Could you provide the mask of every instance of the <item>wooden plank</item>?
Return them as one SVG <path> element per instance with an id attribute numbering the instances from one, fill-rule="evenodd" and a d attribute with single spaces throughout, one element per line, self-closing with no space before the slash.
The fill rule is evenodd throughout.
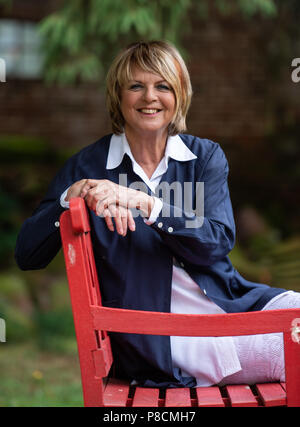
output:
<path id="1" fill-rule="evenodd" d="M 132 407 L 158 407 L 159 393 L 159 389 L 157 388 L 147 388 L 137 387 L 135 391 L 132 403 Z"/>
<path id="2" fill-rule="evenodd" d="M 258 394 L 261 399 L 264 406 L 285 406 L 286 404 L 286 393 L 283 389 L 279 383 L 266 383 L 262 384 L 257 384 L 256 386 L 258 393 Z"/>
<path id="3" fill-rule="evenodd" d="M 258 406 L 258 403 L 249 386 L 250 385 L 230 385 L 225 387 L 226 390 L 228 394 L 230 405 L 230 406 L 235 407 L 246 407 L 250 406 L 251 407 Z"/>
<path id="4" fill-rule="evenodd" d="M 219 336 L 246 335 L 290 331 L 291 320 L 296 317 L 300 317 L 300 309 L 278 310 L 268 310 L 257 312 L 214 314 L 185 314 L 154 312 L 95 306 L 91 306 L 90 310 L 93 317 L 95 330 L 102 330 L 126 333 L 132 333 L 177 336 Z"/>
<path id="5" fill-rule="evenodd" d="M 129 391 L 129 383 L 125 381 L 112 378 L 108 382 L 104 391 L 104 406 L 109 407 L 126 407 Z"/>
<path id="6" fill-rule="evenodd" d="M 300 346 L 295 340 L 295 338 L 292 333 L 296 325 L 300 323 L 300 315 L 291 322 L 291 329 L 288 333 L 284 333 L 284 340 L 285 362 L 286 394 L 287 392 L 287 406 L 296 407 L 300 407 Z"/>
<path id="7" fill-rule="evenodd" d="M 84 200 L 80 198 L 72 198 L 70 201 L 70 210 L 69 210 L 71 218 L 72 227 L 74 231 L 78 233 L 82 233 L 90 231 L 91 229 L 86 206 Z"/>
<path id="8" fill-rule="evenodd" d="M 286 383 L 284 382 L 280 382 L 281 387 L 285 390 L 283 391 L 286 391 Z"/>
<path id="9" fill-rule="evenodd" d="M 95 369 L 95 376 L 98 377 L 104 377 L 108 376 L 112 363 L 113 362 L 111 348 L 110 344 L 109 337 L 107 337 L 103 340 L 101 340 L 101 347 L 96 350 L 92 351 L 93 359 L 94 357 Z"/>
<path id="10" fill-rule="evenodd" d="M 190 407 L 191 405 L 190 390 L 189 388 L 169 388 L 171 389 L 166 389 L 165 406 L 166 407 Z"/>
<path id="11" fill-rule="evenodd" d="M 93 320 L 90 311 L 90 305 L 89 290 L 93 285 L 90 278 L 89 268 L 86 261 L 82 241 L 82 235 L 74 234 L 71 223 L 70 212 L 69 210 L 63 213 L 60 218 L 60 228 L 69 286 L 70 295 L 77 341 L 81 373 L 83 396 L 85 406 L 103 406 L 102 381 L 95 377 L 95 366 L 92 351 L 96 349 L 98 345 L 93 325 Z M 85 244 L 90 237 L 85 240 Z"/>
<path id="12" fill-rule="evenodd" d="M 196 389 L 196 393 L 198 401 L 198 407 L 224 407 L 225 405 L 221 395 L 220 389 L 218 387 L 212 386 L 214 387 L 197 387 Z"/>

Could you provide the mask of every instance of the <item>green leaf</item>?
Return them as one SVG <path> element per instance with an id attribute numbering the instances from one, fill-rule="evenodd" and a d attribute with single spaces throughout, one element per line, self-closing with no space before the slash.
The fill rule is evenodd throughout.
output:
<path id="1" fill-rule="evenodd" d="M 72 2 L 65 0 L 56 12 L 43 19 L 40 25 L 40 31 L 44 40 L 45 64 L 44 70 L 46 82 L 55 81 L 65 84 L 69 84 L 80 79 L 84 81 L 96 78 L 100 79 L 117 51 L 126 44 L 138 39 L 164 39 L 174 43 L 180 50 L 182 37 L 189 31 L 189 12 L 196 13 L 202 18 L 208 18 L 208 0 L 103 0 L 73 0 Z M 225 16 L 238 10 L 250 19 L 257 12 L 271 17 L 276 11 L 275 0 L 238 0 L 234 2 L 229 0 L 215 0 L 212 2 Z"/>

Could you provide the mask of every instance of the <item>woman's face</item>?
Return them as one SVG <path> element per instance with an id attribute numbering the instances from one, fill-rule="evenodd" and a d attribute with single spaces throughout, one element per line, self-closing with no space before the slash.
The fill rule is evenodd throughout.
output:
<path id="1" fill-rule="evenodd" d="M 129 128 L 133 132 L 152 132 L 158 134 L 164 134 L 175 113 L 175 95 L 170 85 L 166 82 L 162 76 L 149 72 L 144 71 L 140 68 L 134 67 L 132 71 L 132 78 L 121 91 L 121 109 L 125 122 L 125 130 Z"/>

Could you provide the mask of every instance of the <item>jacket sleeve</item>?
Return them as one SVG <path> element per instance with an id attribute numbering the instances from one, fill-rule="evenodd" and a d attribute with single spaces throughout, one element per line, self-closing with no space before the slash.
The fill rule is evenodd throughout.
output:
<path id="1" fill-rule="evenodd" d="M 234 245 L 235 235 L 235 226 L 227 181 L 228 173 L 228 164 L 225 155 L 220 147 L 217 143 L 202 172 L 197 175 L 196 183 L 193 183 L 195 187 L 199 186 L 199 192 L 195 191 L 193 205 L 194 209 L 188 212 L 180 207 L 163 202 L 163 206 L 161 211 L 155 221 L 151 226 L 160 234 L 164 242 L 170 249 L 176 258 L 183 262 L 196 265 L 209 266 L 223 258 L 231 251 Z M 201 205 L 199 210 L 199 201 L 195 200 L 199 196 Z M 201 197 L 201 187 L 204 191 L 204 195 Z"/>
<path id="2" fill-rule="evenodd" d="M 60 216 L 64 209 L 60 203 L 60 197 L 64 190 L 74 182 L 72 179 L 72 168 L 70 160 L 65 166 L 57 175 L 51 184 L 46 195 L 32 215 L 23 224 L 17 238 L 15 250 L 15 259 L 20 269 L 25 270 L 31 270 L 40 269 L 46 267 L 56 255 L 61 247 L 61 241 L 59 227 L 59 222 Z"/>

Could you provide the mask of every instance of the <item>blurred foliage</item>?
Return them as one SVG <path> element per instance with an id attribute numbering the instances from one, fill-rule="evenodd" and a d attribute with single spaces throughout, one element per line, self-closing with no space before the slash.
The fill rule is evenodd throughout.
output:
<path id="1" fill-rule="evenodd" d="M 13 250 L 15 245 L 15 241 L 17 236 L 18 228 L 17 214 L 19 205 L 17 198 L 13 195 L 5 193 L 0 185 L 0 263 L 7 264 L 7 254 L 10 254 Z"/>
<path id="2" fill-rule="evenodd" d="M 3 7 L 10 8 L 12 5 L 12 1 L 14 0 L 0 0 L 0 6 L 5 6 Z"/>
<path id="3" fill-rule="evenodd" d="M 300 292 L 300 236 L 295 236 L 285 240 L 280 240 L 275 232 L 271 232 L 254 236 L 251 238 L 248 246 L 237 244 L 230 254 L 230 258 L 233 264 L 241 274 L 249 280 L 255 282 L 268 284 L 272 286 L 290 289 Z"/>
<path id="4" fill-rule="evenodd" d="M 44 40 L 45 60 L 44 66 L 46 82 L 51 82 L 55 81 L 62 84 L 73 83 L 77 81 L 102 81 L 111 60 L 121 48 L 136 40 L 159 39 L 167 40 L 174 43 L 182 50 L 182 36 L 188 34 L 190 26 L 189 19 L 190 14 L 196 14 L 203 19 L 209 19 L 210 14 L 215 10 L 226 16 L 240 12 L 242 17 L 252 18 L 258 14 L 265 16 L 274 16 L 276 12 L 275 0 L 176 0 L 119 0 L 77 0 L 69 1 L 65 0 L 57 11 L 46 17 L 40 24 L 40 30 Z"/>
<path id="5" fill-rule="evenodd" d="M 44 351 L 49 351 L 58 353 L 61 352 L 71 352 L 76 349 L 75 334 L 74 328 L 73 315 L 70 306 L 65 306 L 65 307 L 53 309 L 46 311 L 39 310 L 34 313 L 33 319 L 36 329 L 36 341 L 39 348 Z"/>
<path id="6" fill-rule="evenodd" d="M 59 160 L 58 156 L 50 149 L 45 141 L 38 138 L 32 138 L 20 135 L 10 136 L 0 135 L 0 269 L 4 267 L 12 264 L 12 254 L 15 244 L 16 237 L 21 223 L 25 216 L 30 214 L 41 196 L 45 191 L 48 184 L 46 171 L 54 173 L 51 169 L 51 162 L 56 169 Z M 24 208 L 26 205 L 26 213 Z"/>
<path id="7" fill-rule="evenodd" d="M 34 332 L 34 326 L 31 318 L 28 314 L 28 296 L 27 296 L 23 281 L 19 275 L 13 275 L 12 272 L 2 272 L 0 276 L 1 299 L 0 300 L 0 317 L 6 320 L 6 340 L 12 342 L 22 342 L 28 339 Z"/>
<path id="8" fill-rule="evenodd" d="M 74 354 L 76 347 L 75 333 L 72 313 L 71 309 L 67 282 L 63 266 L 59 263 L 59 271 L 54 272 L 53 266 L 49 271 L 22 272 L 17 270 L 16 268 L 0 272 L 0 287 L 1 291 L 0 308 L 0 317 L 6 321 L 6 345 L 9 346 L 18 343 L 28 342 L 30 340 L 35 343 L 37 349 L 58 354 Z M 55 260 L 53 264 L 58 264 Z"/>
<path id="9" fill-rule="evenodd" d="M 249 145 L 244 144 L 232 148 L 230 156 L 231 169 L 230 180 L 231 197 L 238 206 L 234 206 L 235 212 L 240 207 L 248 205 L 250 200 L 252 205 L 270 224 L 275 229 L 280 230 L 282 240 L 290 237 L 294 234 L 300 234 L 300 194 L 299 190 L 300 174 L 300 147 L 299 142 L 300 128 L 299 124 L 289 124 L 279 123 L 282 118 L 278 120 L 276 131 L 265 136 L 264 140 L 257 144 Z"/>
<path id="10" fill-rule="evenodd" d="M 58 256 L 46 271 L 39 271 L 21 272 L 16 268 L 13 257 L 16 238 L 22 223 L 32 212 L 46 192 L 49 182 L 49 176 L 54 176 L 58 168 L 70 155 L 69 149 L 65 150 L 54 151 L 44 139 L 15 135 L 6 136 L 2 135 L 0 139 L 0 261 L 0 287 L 1 291 L 0 306 L 0 317 L 6 319 L 8 343 L 21 342 L 30 338 L 34 339 L 40 348 L 55 351 L 66 351 L 74 346 L 74 330 L 67 285 L 64 270 L 64 263 L 62 257 Z"/>

